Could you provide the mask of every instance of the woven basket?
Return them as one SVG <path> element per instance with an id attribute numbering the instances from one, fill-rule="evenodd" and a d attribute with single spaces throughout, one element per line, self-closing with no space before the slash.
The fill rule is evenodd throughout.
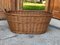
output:
<path id="1" fill-rule="evenodd" d="M 14 11 L 16 12 L 12 11 L 8 13 L 5 14 L 7 14 L 7 18 L 11 31 L 15 33 L 18 33 L 23 34 L 21 33 L 26 34 L 38 34 L 43 33 L 47 31 L 47 28 L 51 18 L 51 14 L 43 11 L 31 10 L 22 10 L 18 11 Z"/>

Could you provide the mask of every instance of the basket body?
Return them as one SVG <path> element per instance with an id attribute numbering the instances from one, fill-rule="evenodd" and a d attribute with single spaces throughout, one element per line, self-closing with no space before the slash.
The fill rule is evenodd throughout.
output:
<path id="1" fill-rule="evenodd" d="M 51 18 L 51 15 L 48 13 L 37 11 L 16 11 L 18 12 L 13 12 L 7 13 L 7 18 L 11 31 L 16 33 L 27 34 L 38 34 L 43 33 L 47 31 L 47 28 Z"/>
<path id="2" fill-rule="evenodd" d="M 6 19 L 6 17 L 4 13 L 5 12 L 0 11 L 0 20 Z"/>

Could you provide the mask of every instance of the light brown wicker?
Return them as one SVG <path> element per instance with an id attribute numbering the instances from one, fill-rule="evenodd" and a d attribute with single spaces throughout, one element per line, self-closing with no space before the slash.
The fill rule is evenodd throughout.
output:
<path id="1" fill-rule="evenodd" d="M 7 14 L 7 18 L 11 31 L 16 33 L 20 33 L 23 34 L 21 33 L 26 34 L 38 34 L 43 33 L 47 31 L 47 28 L 51 18 L 51 14 L 47 12 L 34 10 L 22 10 L 18 11 L 14 11 L 16 12 L 13 11 L 8 13 L 5 14 Z"/>

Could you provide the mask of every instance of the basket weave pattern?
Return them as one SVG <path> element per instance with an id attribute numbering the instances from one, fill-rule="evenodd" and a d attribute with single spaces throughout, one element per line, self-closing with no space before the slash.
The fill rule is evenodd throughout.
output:
<path id="1" fill-rule="evenodd" d="M 14 12 L 8 13 L 7 14 L 7 18 L 10 28 L 12 32 L 19 33 L 32 34 L 38 34 L 43 33 L 47 31 L 47 28 L 51 18 L 51 15 L 47 13 L 43 12 L 43 13 L 39 11 L 19 11 L 21 12 L 16 12 L 12 13 Z"/>

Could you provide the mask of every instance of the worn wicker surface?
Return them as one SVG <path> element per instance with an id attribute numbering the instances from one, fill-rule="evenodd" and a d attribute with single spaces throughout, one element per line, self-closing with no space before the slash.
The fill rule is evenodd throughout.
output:
<path id="1" fill-rule="evenodd" d="M 35 11 L 16 11 L 18 12 L 13 12 L 7 13 L 7 18 L 10 28 L 12 32 L 19 33 L 32 34 L 38 34 L 43 33 L 47 31 L 47 28 L 51 18 L 51 14 L 45 12 Z"/>
<path id="2" fill-rule="evenodd" d="M 0 11 L 0 20 L 5 19 L 6 19 L 6 17 L 3 11 Z"/>

